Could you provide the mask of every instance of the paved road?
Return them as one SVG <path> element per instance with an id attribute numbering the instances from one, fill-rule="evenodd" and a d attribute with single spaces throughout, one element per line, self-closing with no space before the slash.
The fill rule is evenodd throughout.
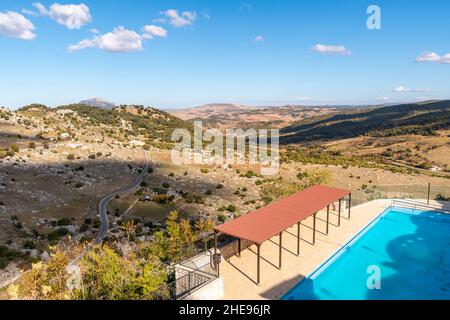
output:
<path id="1" fill-rule="evenodd" d="M 107 234 L 109 230 L 109 222 L 107 214 L 107 209 L 109 202 L 117 196 L 128 192 L 138 187 L 144 178 L 147 174 L 150 167 L 150 163 L 148 157 L 148 152 L 144 151 L 145 158 L 146 162 L 145 166 L 142 172 L 135 179 L 132 183 L 108 195 L 101 199 L 98 205 L 98 211 L 100 218 L 101 224 L 99 232 L 94 240 L 94 244 L 100 244 L 103 240 Z"/>
<path id="2" fill-rule="evenodd" d="M 109 230 L 109 222 L 107 214 L 107 209 L 109 202 L 117 196 L 128 192 L 138 187 L 143 180 L 147 173 L 150 168 L 151 164 L 149 160 L 149 156 L 147 151 L 144 151 L 144 154 L 146 163 L 144 168 L 142 172 L 136 177 L 132 183 L 108 195 L 101 199 L 98 205 L 98 211 L 100 218 L 101 224 L 100 229 L 95 239 L 83 252 L 83 253 L 71 262 L 70 265 L 76 264 L 85 254 L 91 250 L 93 246 L 102 243 L 107 234 Z"/>

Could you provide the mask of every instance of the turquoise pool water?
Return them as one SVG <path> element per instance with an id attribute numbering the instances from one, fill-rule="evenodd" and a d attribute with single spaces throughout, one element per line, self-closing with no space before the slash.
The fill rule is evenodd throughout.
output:
<path id="1" fill-rule="evenodd" d="M 282 297 L 283 300 L 348 300 L 365 300 L 450 299 L 450 215 L 434 212 L 415 211 L 404 209 L 391 208 L 385 212 L 331 258 Z"/>

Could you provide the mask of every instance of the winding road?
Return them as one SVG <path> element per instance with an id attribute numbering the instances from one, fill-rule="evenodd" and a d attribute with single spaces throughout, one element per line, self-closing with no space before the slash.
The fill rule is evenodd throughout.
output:
<path id="1" fill-rule="evenodd" d="M 144 151 L 145 158 L 146 162 L 145 166 L 142 172 L 136 177 L 132 183 L 108 195 L 101 199 L 98 205 L 98 210 L 100 218 L 101 224 L 99 232 L 94 240 L 94 244 L 96 245 L 101 243 L 107 234 L 109 230 L 109 222 L 107 214 L 107 208 L 110 201 L 114 198 L 130 191 L 138 187 L 144 178 L 147 174 L 150 167 L 150 163 L 148 157 L 148 151 Z"/>
<path id="2" fill-rule="evenodd" d="M 140 174 L 134 179 L 132 183 L 112 193 L 107 195 L 101 199 L 98 205 L 98 213 L 100 218 L 101 224 L 99 231 L 94 241 L 85 249 L 81 255 L 71 262 L 71 266 L 72 265 L 78 262 L 85 254 L 91 250 L 93 246 L 102 243 L 107 234 L 109 230 L 109 220 L 107 214 L 107 208 L 110 201 L 116 197 L 133 190 L 138 187 L 144 178 L 147 174 L 150 168 L 151 164 L 149 160 L 149 156 L 148 151 L 144 151 L 144 154 L 146 163 L 144 168 Z"/>

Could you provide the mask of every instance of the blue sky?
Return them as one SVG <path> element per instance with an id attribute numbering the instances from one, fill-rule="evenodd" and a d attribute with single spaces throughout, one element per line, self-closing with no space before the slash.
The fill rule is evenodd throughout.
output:
<path id="1" fill-rule="evenodd" d="M 251 1 L 215 0 L 143 1 L 107 0 L 58 1 L 59 5 L 52 1 L 2 0 L 0 4 L 0 104 L 12 108 L 34 102 L 44 103 L 50 106 L 74 102 L 91 97 L 99 97 L 118 103 L 133 103 L 165 108 L 189 107 L 212 102 L 225 102 L 258 105 L 305 104 L 351 104 L 384 103 L 450 98 L 450 28 L 448 22 L 450 2 L 445 0 L 423 1 L 394 0 L 386 1 L 329 1 L 321 0 L 309 1 L 267 0 Z M 369 30 L 366 25 L 367 6 L 377 4 L 381 10 L 381 30 Z"/>

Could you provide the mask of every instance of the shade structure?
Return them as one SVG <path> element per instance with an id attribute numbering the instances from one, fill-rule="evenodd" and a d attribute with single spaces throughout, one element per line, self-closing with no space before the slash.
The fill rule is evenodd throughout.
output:
<path id="1" fill-rule="evenodd" d="M 281 200 L 236 219 L 216 227 L 216 232 L 224 233 L 233 237 L 250 241 L 256 244 L 260 244 L 288 229 L 300 221 L 313 215 L 322 209 L 350 194 L 350 190 L 341 189 L 318 185 L 304 190 Z"/>

